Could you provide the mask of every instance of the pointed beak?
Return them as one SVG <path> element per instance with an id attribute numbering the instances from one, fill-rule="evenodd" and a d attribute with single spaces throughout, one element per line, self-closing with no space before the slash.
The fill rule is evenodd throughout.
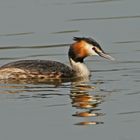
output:
<path id="1" fill-rule="evenodd" d="M 116 59 L 114 58 L 108 54 L 103 51 L 100 46 L 96 47 L 93 48 L 96 53 L 100 56 L 109 60 L 115 61 L 114 60 Z"/>
<path id="2" fill-rule="evenodd" d="M 114 58 L 113 57 L 109 55 L 104 52 L 100 52 L 102 51 L 98 52 L 98 55 L 104 58 L 114 61 L 116 59 Z"/>

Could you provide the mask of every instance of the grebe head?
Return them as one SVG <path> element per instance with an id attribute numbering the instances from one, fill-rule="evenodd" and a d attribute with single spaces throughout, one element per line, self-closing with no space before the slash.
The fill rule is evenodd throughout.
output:
<path id="1" fill-rule="evenodd" d="M 76 41 L 70 46 L 69 53 L 69 57 L 75 61 L 76 62 L 83 62 L 84 58 L 88 56 L 90 56 L 97 55 L 105 58 L 110 60 L 114 60 L 114 58 L 107 54 L 95 40 L 91 38 L 79 37 L 74 37 L 74 41 Z"/>
<path id="2" fill-rule="evenodd" d="M 76 74 L 76 76 L 81 77 L 88 77 L 90 74 L 90 72 L 86 66 L 83 62 L 84 58 L 88 56 L 98 55 L 99 56 L 103 57 L 107 59 L 114 60 L 114 58 L 109 55 L 103 51 L 103 50 L 100 46 L 95 40 L 91 38 L 87 38 L 83 37 L 82 38 L 78 37 L 74 37 L 74 41 L 76 41 L 72 44 L 71 45 L 69 51 L 69 57 L 70 63 L 72 67 L 73 71 L 74 70 Z"/>

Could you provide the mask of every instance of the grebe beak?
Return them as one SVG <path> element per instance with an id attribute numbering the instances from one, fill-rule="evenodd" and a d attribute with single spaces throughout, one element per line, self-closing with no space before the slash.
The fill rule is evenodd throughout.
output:
<path id="1" fill-rule="evenodd" d="M 100 52 L 98 53 L 99 55 L 100 56 L 107 59 L 114 61 L 116 59 L 111 56 L 103 52 Z"/>
<path id="2" fill-rule="evenodd" d="M 103 51 L 103 50 L 96 47 L 93 48 L 96 53 L 100 56 L 109 60 L 115 61 L 114 60 L 116 59 L 114 58 L 108 54 Z"/>

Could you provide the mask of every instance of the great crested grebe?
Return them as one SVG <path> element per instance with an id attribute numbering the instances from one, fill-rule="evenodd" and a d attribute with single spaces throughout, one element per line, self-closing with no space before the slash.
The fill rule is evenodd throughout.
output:
<path id="1" fill-rule="evenodd" d="M 69 51 L 68 54 L 71 67 L 56 61 L 44 60 L 22 60 L 9 63 L 4 65 L 0 67 L 0 79 L 14 79 L 18 80 L 23 79 L 40 79 L 58 79 L 65 78 L 84 77 L 89 77 L 90 75 L 90 73 L 88 69 L 84 63 L 84 58 L 88 56 L 97 55 L 112 60 L 114 60 L 114 58 L 104 52 L 100 46 L 95 40 L 91 38 L 79 37 L 74 37 L 74 43 L 70 45 Z"/>

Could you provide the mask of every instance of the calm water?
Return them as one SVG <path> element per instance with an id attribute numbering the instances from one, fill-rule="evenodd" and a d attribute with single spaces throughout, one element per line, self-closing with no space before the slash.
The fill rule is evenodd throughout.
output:
<path id="1" fill-rule="evenodd" d="M 38 1 L 28 0 L 0 0 L 0 65 L 4 64 L 11 61 L 23 59 L 45 59 L 58 60 L 64 63 L 68 64 L 67 53 L 69 45 L 72 41 L 72 37 L 77 36 L 89 36 L 94 38 L 101 44 L 102 48 L 116 58 L 116 62 L 107 61 L 98 57 L 90 57 L 86 59 L 86 63 L 93 74 L 89 82 L 81 84 L 68 82 L 51 84 L 43 83 L 38 84 L 36 83 L 29 84 L 25 83 L 15 84 L 14 83 L 0 84 L 0 140 L 35 140 L 54 139 L 68 140 L 75 139 L 79 140 L 83 139 L 128 140 L 137 140 L 140 136 L 139 132 L 140 126 L 140 29 L 140 13 L 140 0 L 91 0 L 87 1 L 81 0 L 42 0 Z"/>

